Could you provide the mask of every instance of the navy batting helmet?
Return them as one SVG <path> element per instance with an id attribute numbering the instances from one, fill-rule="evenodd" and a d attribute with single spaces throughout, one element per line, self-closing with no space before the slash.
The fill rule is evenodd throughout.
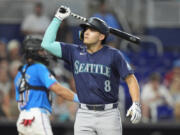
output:
<path id="1" fill-rule="evenodd" d="M 44 49 L 41 47 L 42 37 L 34 35 L 28 35 L 23 42 L 24 47 L 24 51 L 25 57 L 26 59 L 30 58 L 34 60 L 42 63 L 46 65 L 50 64 L 49 63 L 48 56 L 46 55 L 41 55 L 37 52 Z"/>
<path id="2" fill-rule="evenodd" d="M 105 21 L 102 20 L 96 17 L 92 17 L 90 18 L 89 18 L 87 23 L 83 24 L 80 24 L 80 27 L 83 29 L 81 33 L 80 34 L 80 39 L 83 39 L 84 33 L 84 32 L 88 26 L 89 27 L 92 28 L 105 35 L 105 38 L 102 43 L 106 42 L 105 41 L 105 40 L 109 34 L 109 28 Z"/>

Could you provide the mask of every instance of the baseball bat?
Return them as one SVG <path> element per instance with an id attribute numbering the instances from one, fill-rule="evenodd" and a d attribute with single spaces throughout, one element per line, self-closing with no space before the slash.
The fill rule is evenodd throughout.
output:
<path id="1" fill-rule="evenodd" d="M 109 26 L 110 33 L 122 38 L 123 39 L 124 39 L 131 42 L 136 44 L 140 44 L 140 38 L 138 37 L 123 31 L 121 31 L 121 30 L 110 27 Z M 75 18 L 83 21 L 86 22 L 88 21 L 88 19 L 72 12 L 71 11 L 70 15 Z"/>

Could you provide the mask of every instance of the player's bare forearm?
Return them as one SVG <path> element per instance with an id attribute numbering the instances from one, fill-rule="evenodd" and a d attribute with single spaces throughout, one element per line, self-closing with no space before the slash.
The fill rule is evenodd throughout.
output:
<path id="1" fill-rule="evenodd" d="M 64 87 L 58 83 L 53 84 L 50 88 L 53 92 L 54 92 L 59 96 L 60 96 L 66 100 L 70 101 L 74 101 L 74 99 L 75 93 L 70 90 L 69 89 Z"/>
<path id="2" fill-rule="evenodd" d="M 133 75 L 135 74 L 130 74 L 132 75 L 127 76 L 125 80 L 128 86 L 131 97 L 133 102 L 140 102 L 140 92 L 138 82 L 135 76 Z"/>

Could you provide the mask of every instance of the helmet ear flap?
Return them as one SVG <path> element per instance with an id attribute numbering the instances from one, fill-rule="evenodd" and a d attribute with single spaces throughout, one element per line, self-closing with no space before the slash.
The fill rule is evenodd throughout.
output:
<path id="1" fill-rule="evenodd" d="M 84 30 L 79 30 L 79 39 L 82 40 L 83 40 L 84 36 Z"/>

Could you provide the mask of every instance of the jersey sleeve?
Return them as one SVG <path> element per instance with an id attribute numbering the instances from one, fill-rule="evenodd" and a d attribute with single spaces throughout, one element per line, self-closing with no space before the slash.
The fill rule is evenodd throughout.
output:
<path id="1" fill-rule="evenodd" d="M 78 45 L 65 43 L 63 42 L 61 42 L 61 46 L 62 56 L 61 58 L 67 62 L 70 63 L 72 63 L 72 61 L 74 53 L 77 53 L 75 52 L 77 48 L 78 50 Z"/>
<path id="2" fill-rule="evenodd" d="M 19 99 L 19 90 L 20 78 L 20 74 L 19 71 L 14 80 L 15 93 L 16 97 L 16 101 L 20 100 Z"/>
<path id="3" fill-rule="evenodd" d="M 120 51 L 117 51 L 115 54 L 114 60 L 115 58 L 114 64 L 116 67 L 119 74 L 122 79 L 125 79 L 129 74 L 133 74 L 134 72 L 134 71 L 131 67 L 129 63 L 127 61 L 123 55 Z"/>
<path id="4" fill-rule="evenodd" d="M 40 80 L 44 87 L 45 85 L 46 88 L 50 88 L 51 85 L 57 82 L 57 80 L 55 78 L 45 66 L 41 65 L 39 65 L 38 70 L 38 75 Z"/>

